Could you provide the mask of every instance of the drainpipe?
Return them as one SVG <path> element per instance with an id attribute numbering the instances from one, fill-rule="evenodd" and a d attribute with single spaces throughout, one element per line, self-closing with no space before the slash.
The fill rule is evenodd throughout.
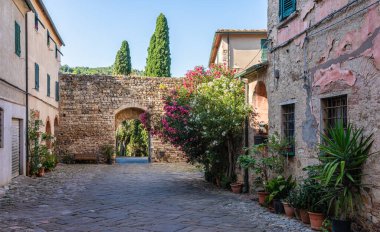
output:
<path id="1" fill-rule="evenodd" d="M 248 148 L 249 147 L 249 143 L 248 139 L 249 133 L 248 129 L 249 127 L 249 117 L 247 117 L 245 118 L 244 127 L 244 147 Z M 244 182 L 243 193 L 249 193 L 249 171 L 250 170 L 246 169 L 244 171 Z M 249 96 L 248 98 L 249 92 L 249 88 L 248 81 L 249 80 L 245 81 L 245 99 L 247 106 L 249 103 Z M 248 155 L 249 154 L 248 150 L 246 150 L 244 155 Z"/>
<path id="2" fill-rule="evenodd" d="M 25 87 L 26 87 L 25 93 L 26 99 L 26 126 L 25 133 L 26 139 L 25 137 L 26 145 L 26 155 L 25 153 L 26 159 L 26 175 L 28 175 L 30 170 L 29 169 L 29 135 L 28 131 L 29 125 L 29 110 L 28 91 L 28 15 L 26 12 L 25 23 L 25 69 L 26 70 L 25 77 L 26 83 Z"/>
<path id="3" fill-rule="evenodd" d="M 230 64 L 231 62 L 230 57 L 231 59 L 230 54 L 230 33 L 228 33 L 227 35 L 227 39 L 228 51 L 228 55 L 227 53 L 228 58 L 228 62 L 227 67 L 230 68 Z"/>

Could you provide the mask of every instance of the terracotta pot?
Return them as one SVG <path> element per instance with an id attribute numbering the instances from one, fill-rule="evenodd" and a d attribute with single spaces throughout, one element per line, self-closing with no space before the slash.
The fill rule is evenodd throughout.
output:
<path id="1" fill-rule="evenodd" d="M 39 177 L 40 177 L 44 176 L 45 172 L 45 170 L 42 166 L 42 168 L 39 168 L 37 175 Z"/>
<path id="2" fill-rule="evenodd" d="M 269 194 L 270 193 L 266 192 L 261 191 L 263 192 L 258 192 L 259 202 L 260 205 L 265 205 L 265 199 Z"/>
<path id="3" fill-rule="evenodd" d="M 294 209 L 289 203 L 283 202 L 283 204 L 286 216 L 290 218 L 293 218 L 294 216 L 295 211 Z"/>
<path id="4" fill-rule="evenodd" d="M 239 194 L 240 193 L 242 192 L 242 188 L 243 184 L 239 183 L 234 183 L 230 184 L 232 192 L 235 193 Z"/>
<path id="5" fill-rule="evenodd" d="M 311 227 L 313 230 L 317 230 L 320 231 L 322 227 L 323 221 L 325 220 L 325 216 L 323 214 L 319 213 L 308 212 L 310 221 Z"/>
<path id="6" fill-rule="evenodd" d="M 300 209 L 300 215 L 302 222 L 306 224 L 310 224 L 310 219 L 308 214 L 306 210 L 302 209 Z"/>

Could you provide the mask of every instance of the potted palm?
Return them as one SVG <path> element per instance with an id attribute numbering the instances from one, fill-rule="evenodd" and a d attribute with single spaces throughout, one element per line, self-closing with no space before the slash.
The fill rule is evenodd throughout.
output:
<path id="1" fill-rule="evenodd" d="M 352 216 L 361 208 L 363 201 L 361 193 L 363 188 L 362 178 L 363 174 L 362 170 L 364 164 L 369 157 L 380 152 L 371 152 L 371 148 L 374 140 L 372 134 L 365 136 L 362 129 L 355 128 L 351 123 L 344 127 L 343 123 L 338 123 L 333 127 L 328 129 L 322 136 L 323 142 L 318 146 L 322 154 L 319 156 L 320 164 L 315 168 L 319 173 L 317 179 L 321 181 L 322 186 L 328 190 L 323 198 L 327 202 L 329 203 L 328 212 L 332 219 L 332 223 L 333 231 L 337 232 L 350 231 Z"/>

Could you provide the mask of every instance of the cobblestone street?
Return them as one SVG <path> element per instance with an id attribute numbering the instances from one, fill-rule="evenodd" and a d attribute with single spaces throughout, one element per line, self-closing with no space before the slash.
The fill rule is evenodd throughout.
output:
<path id="1" fill-rule="evenodd" d="M 285 216 L 272 214 L 245 195 L 238 195 L 225 191 L 217 189 L 203 181 L 201 173 L 195 167 L 185 164 L 128 164 L 126 165 L 60 165 L 54 172 L 48 173 L 43 178 L 33 179 L 21 176 L 13 180 L 5 196 L 0 198 L 0 231 L 161 231 L 165 232 L 174 231 L 291 231 L 310 231 L 308 227 L 293 219 L 289 220 Z"/>

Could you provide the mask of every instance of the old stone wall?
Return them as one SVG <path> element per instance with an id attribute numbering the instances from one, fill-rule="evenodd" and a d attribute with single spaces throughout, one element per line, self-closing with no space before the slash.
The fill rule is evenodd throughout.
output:
<path id="1" fill-rule="evenodd" d="M 317 161 L 318 152 L 315 145 L 320 141 L 320 132 L 324 129 L 322 105 L 323 99 L 334 96 L 347 95 L 348 107 L 348 121 L 359 127 L 363 127 L 366 134 L 374 133 L 375 142 L 373 146 L 373 151 L 380 151 L 380 110 L 380 8 L 378 1 L 372 0 L 353 1 L 345 0 L 297 0 L 297 12 L 284 22 L 279 23 L 279 0 L 270 0 L 268 7 L 268 28 L 272 51 L 269 58 L 270 63 L 268 71 L 267 88 L 269 104 L 269 132 L 283 134 L 281 105 L 290 102 L 295 103 L 295 157 L 290 159 L 286 171 L 300 179 L 306 174 L 301 169 Z M 358 219 L 368 230 L 377 231 L 380 227 L 380 190 L 376 188 L 371 188 L 367 191 L 371 198 L 366 204 Z M 380 160 L 378 156 L 370 158 L 364 168 L 365 176 L 363 182 L 369 184 L 375 184 L 380 182 Z M 329 18 L 323 19 L 335 11 L 338 11 Z M 278 71 L 279 77 L 275 77 Z"/>
<path id="2" fill-rule="evenodd" d="M 78 154 L 99 153 L 100 147 L 104 145 L 116 145 L 115 132 L 119 122 L 128 119 L 136 119 L 141 113 L 146 112 L 150 115 L 159 115 L 163 113 L 163 98 L 168 91 L 181 83 L 181 78 L 125 77 L 103 76 L 72 75 L 60 75 L 60 104 L 59 108 L 60 118 L 60 129 L 57 138 L 57 146 L 61 153 L 71 154 L 69 155 Z M 158 138 L 151 136 L 151 147 L 150 152 L 152 161 L 164 161 L 173 162 L 183 160 L 183 154 L 169 144 L 165 144 Z"/>

